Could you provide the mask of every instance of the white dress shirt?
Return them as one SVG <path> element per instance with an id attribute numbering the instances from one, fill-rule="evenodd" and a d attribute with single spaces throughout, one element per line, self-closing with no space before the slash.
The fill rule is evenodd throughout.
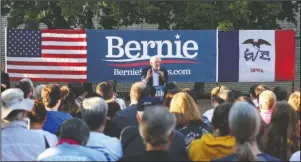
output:
<path id="1" fill-rule="evenodd" d="M 153 86 L 159 86 L 159 78 L 160 76 L 158 72 L 153 69 L 152 70 L 153 84 Z"/>

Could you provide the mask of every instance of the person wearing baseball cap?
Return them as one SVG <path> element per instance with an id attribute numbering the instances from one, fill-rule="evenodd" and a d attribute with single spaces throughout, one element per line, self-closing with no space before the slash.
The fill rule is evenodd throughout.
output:
<path id="1" fill-rule="evenodd" d="M 45 138 L 40 134 L 31 130 L 29 130 L 30 122 L 28 118 L 28 112 L 32 109 L 34 105 L 34 101 L 30 99 L 24 99 L 24 93 L 19 89 L 15 88 L 11 88 L 1 93 L 1 118 L 4 124 L 2 126 L 2 161 L 35 161 L 39 154 L 43 152 L 46 148 Z"/>

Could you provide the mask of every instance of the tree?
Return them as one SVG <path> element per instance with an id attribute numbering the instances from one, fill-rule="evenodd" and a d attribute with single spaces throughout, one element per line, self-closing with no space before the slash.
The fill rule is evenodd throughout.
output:
<path id="1" fill-rule="evenodd" d="M 232 1 L 224 2 L 218 1 L 220 2 L 187 2 L 184 4 L 175 4 L 174 9 L 175 17 L 174 22 L 175 24 L 174 29 L 213 29 L 218 28 L 224 30 L 237 29 L 269 29 L 280 28 L 276 20 L 287 20 L 296 24 L 296 12 L 298 12 L 298 4 L 294 2 L 282 2 L 248 1 Z M 183 5 L 187 10 L 182 9 Z"/>
<path id="2" fill-rule="evenodd" d="M 170 29 L 212 29 L 228 30 L 249 29 L 271 29 L 280 28 L 276 20 L 286 20 L 296 24 L 296 14 L 299 10 L 300 2 L 287 1 L 283 2 L 269 1 L 270 2 L 260 1 L 218 1 L 214 2 L 190 1 L 145 1 L 140 0 L 126 1 L 98 0 L 83 0 L 53 1 L 42 1 L 38 0 L 32 1 L 15 1 L 3 0 L 1 7 L 2 9 L 1 14 L 10 14 L 8 27 L 15 28 L 22 24 L 27 28 L 37 29 L 40 23 L 45 23 L 48 28 L 60 28 L 67 29 L 72 27 L 77 28 L 87 28 L 91 29 L 95 28 L 93 24 L 93 20 L 97 20 L 102 29 L 117 29 L 124 25 L 126 27 L 130 25 L 142 23 L 157 24 L 159 29 L 169 30 Z"/>

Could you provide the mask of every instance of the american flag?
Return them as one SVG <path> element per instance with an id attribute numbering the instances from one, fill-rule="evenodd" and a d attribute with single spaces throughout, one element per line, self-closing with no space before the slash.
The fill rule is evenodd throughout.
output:
<path id="1" fill-rule="evenodd" d="M 86 30 L 21 30 L 17 29 L 15 30 L 7 30 L 7 71 L 12 81 L 18 81 L 25 77 L 37 82 L 65 82 L 76 81 L 85 82 L 87 79 L 87 53 Z"/>

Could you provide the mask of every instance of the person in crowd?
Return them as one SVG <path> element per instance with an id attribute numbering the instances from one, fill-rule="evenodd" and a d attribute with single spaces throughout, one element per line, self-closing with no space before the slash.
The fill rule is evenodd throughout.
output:
<path id="1" fill-rule="evenodd" d="M 28 116 L 30 120 L 30 129 L 37 132 L 41 134 L 46 138 L 48 146 L 50 147 L 54 147 L 57 143 L 58 140 L 56 135 L 53 134 L 48 132 L 49 131 L 42 130 L 42 128 L 46 120 L 47 112 L 42 102 L 38 100 L 35 100 L 35 103 L 33 108 L 28 114 Z"/>
<path id="2" fill-rule="evenodd" d="M 122 130 L 121 136 L 120 137 L 122 144 L 123 149 L 124 157 L 128 157 L 140 155 L 143 155 L 146 149 L 145 145 L 143 144 L 143 140 L 140 135 L 139 132 L 138 125 L 134 125 L 136 126 L 129 126 Z M 173 138 L 169 149 L 169 153 L 172 155 L 176 155 L 185 159 L 189 159 L 186 150 L 186 146 L 184 142 L 184 137 L 181 132 L 175 130 L 174 133 L 174 138 Z M 140 123 L 144 113 L 145 108 L 153 109 L 157 108 L 166 109 L 166 107 L 159 105 L 158 105 L 150 100 L 146 99 L 142 99 L 138 101 L 137 112 L 137 119 L 139 123 Z M 158 116 L 154 116 L 155 118 Z"/>
<path id="3" fill-rule="evenodd" d="M 107 157 L 102 152 L 85 147 L 86 144 L 89 138 L 89 128 L 86 124 L 85 122 L 80 119 L 76 118 L 72 118 L 63 122 L 63 123 L 59 131 L 59 138 L 58 143 L 56 147 L 49 148 L 39 155 L 37 159 L 39 161 L 108 161 Z"/>
<path id="4" fill-rule="evenodd" d="M 256 108 L 257 107 L 258 108 L 259 107 L 258 102 L 256 95 L 256 92 L 255 91 L 258 85 L 259 84 L 254 84 L 250 87 L 249 92 L 249 94 L 250 98 L 253 102 Z"/>
<path id="5" fill-rule="evenodd" d="M 291 162 L 295 162 L 300 161 L 300 153 L 301 155 L 300 150 L 296 152 L 291 156 L 291 157 L 289 161 Z"/>
<path id="6" fill-rule="evenodd" d="M 158 56 L 154 56 L 150 58 L 150 67 L 144 68 L 141 73 L 142 77 L 141 77 L 143 82 L 149 86 L 162 86 L 166 83 L 168 82 L 168 73 L 166 69 L 160 66 L 161 62 L 161 58 Z"/>
<path id="7" fill-rule="evenodd" d="M 23 78 L 19 81 L 22 82 L 26 82 L 30 83 L 31 88 L 31 92 L 34 92 L 34 86 L 32 80 L 28 78 Z M 34 94 L 35 93 L 31 94 L 34 95 Z"/>
<path id="8" fill-rule="evenodd" d="M 297 113 L 300 113 L 300 91 L 296 91 L 290 95 L 289 98 L 288 102 L 293 108 Z"/>
<path id="9" fill-rule="evenodd" d="M 70 92 L 70 88 L 69 90 L 68 86 L 61 86 L 60 89 L 62 99 L 65 100 L 68 96 Z"/>
<path id="10" fill-rule="evenodd" d="M 259 108 L 259 97 L 262 92 L 269 89 L 267 86 L 263 85 L 260 85 L 256 86 L 256 87 L 254 91 L 255 95 L 255 99 L 253 100 L 255 105 L 256 105 L 257 108 Z"/>
<path id="11" fill-rule="evenodd" d="M 290 95 L 289 98 L 288 102 L 297 113 L 298 115 L 297 114 L 298 119 L 297 132 L 297 134 L 299 141 L 298 143 L 300 147 L 300 91 L 296 91 Z"/>
<path id="12" fill-rule="evenodd" d="M 259 106 L 260 114 L 262 118 L 265 122 L 268 126 L 271 120 L 271 117 L 272 113 L 277 101 L 276 96 L 273 92 L 269 90 L 266 90 L 262 92 L 259 97 Z"/>
<path id="13" fill-rule="evenodd" d="M 188 159 L 175 154 L 170 153 L 170 146 L 173 141 L 174 137 L 174 130 L 176 123 L 175 116 L 171 113 L 169 113 L 167 108 L 159 106 L 154 107 L 146 108 L 141 119 L 139 123 L 139 132 L 138 132 L 143 140 L 143 142 L 145 145 L 145 152 L 140 155 L 126 157 L 120 161 L 187 161 Z"/>
<path id="14" fill-rule="evenodd" d="M 75 101 L 76 105 L 77 103 L 78 109 L 81 105 L 83 100 L 87 95 L 89 93 L 85 91 L 83 83 L 79 82 L 74 82 L 76 81 L 68 83 L 68 87 L 70 91 L 69 95 L 71 95 Z"/>
<path id="15" fill-rule="evenodd" d="M 211 92 L 211 97 L 212 109 L 207 110 L 203 115 L 205 117 L 211 122 L 215 107 L 224 102 L 233 102 L 234 98 L 233 94 L 229 89 L 228 87 L 222 86 L 218 86 L 220 87 L 215 87 Z"/>
<path id="16" fill-rule="evenodd" d="M 107 120 L 104 132 L 104 134 L 109 135 L 114 134 L 115 132 L 115 124 L 110 120 L 115 116 L 116 112 L 121 111 L 120 106 L 114 99 L 113 92 L 113 88 L 110 82 L 102 82 L 97 86 L 96 91 L 106 102 L 108 106 Z"/>
<path id="17" fill-rule="evenodd" d="M 251 98 L 247 96 L 239 96 L 236 100 L 236 102 L 247 102 L 253 106 L 256 107 L 256 106 Z"/>
<path id="18" fill-rule="evenodd" d="M 272 156 L 261 151 L 260 150 L 257 145 L 256 138 L 260 129 L 260 115 L 257 109 L 250 104 L 246 102 L 237 102 L 232 106 L 230 111 L 228 121 L 229 119 L 229 126 L 231 133 L 235 138 L 236 142 L 236 150 L 234 154 L 221 158 L 212 161 L 280 161 L 280 160 Z"/>
<path id="19" fill-rule="evenodd" d="M 198 104 L 198 99 L 196 93 L 192 90 L 189 88 L 184 88 L 182 91 L 188 94 L 192 97 L 196 104 L 197 102 Z"/>
<path id="20" fill-rule="evenodd" d="M 235 139 L 231 134 L 229 128 L 228 118 L 230 110 L 232 106 L 232 103 L 223 103 L 219 105 L 215 108 L 215 109 L 212 120 L 212 124 L 214 129 L 213 133 L 208 133 L 204 135 L 199 139 L 192 141 L 189 147 L 189 158 L 193 161 L 209 161 L 213 160 L 217 158 L 221 158 L 228 155 L 233 154 L 235 150 Z"/>
<path id="21" fill-rule="evenodd" d="M 10 88 L 10 83 L 9 74 L 5 72 L 4 67 L 4 65 L 2 64 L 0 65 L 1 67 L 1 92 L 5 91 L 5 90 Z"/>
<path id="22" fill-rule="evenodd" d="M 61 105 L 60 103 L 59 111 L 61 111 L 67 113 L 68 113 L 74 117 L 75 117 L 79 110 L 79 106 L 80 106 L 76 101 L 74 93 L 72 93 L 68 86 L 63 86 L 60 88 L 61 96 Z"/>
<path id="23" fill-rule="evenodd" d="M 21 81 L 23 82 L 19 82 L 16 86 L 16 88 L 18 88 L 22 90 L 24 94 L 24 98 L 31 99 L 33 95 L 33 89 L 31 87 L 30 83 L 26 81 Z"/>
<path id="24" fill-rule="evenodd" d="M 112 119 L 112 125 L 115 125 L 115 130 L 113 134 L 108 134 L 111 136 L 120 138 L 119 137 L 121 132 L 125 127 L 130 126 L 138 125 L 137 119 L 136 118 L 137 108 L 137 104 L 140 99 L 145 97 L 150 95 L 148 94 L 150 93 L 148 87 L 142 82 L 137 82 L 133 84 L 130 91 L 130 98 L 131 102 L 129 106 L 125 109 L 116 113 L 114 117 Z"/>
<path id="25" fill-rule="evenodd" d="M 288 91 L 284 88 L 280 86 L 275 86 L 273 90 L 273 93 L 276 95 L 277 101 L 285 101 L 283 100 L 287 101 L 288 95 Z"/>
<path id="26" fill-rule="evenodd" d="M 184 92 L 180 92 L 173 96 L 172 100 L 170 104 L 170 108 L 169 111 L 175 115 L 177 120 L 176 125 L 176 129 L 180 131 L 185 137 L 184 139 L 185 141 L 186 147 L 188 147 L 190 143 L 194 140 L 201 138 L 204 134 L 211 133 L 212 129 L 211 125 L 208 121 L 204 120 L 202 120 L 200 111 L 198 106 L 190 95 Z"/>
<path id="27" fill-rule="evenodd" d="M 87 147 L 101 151 L 105 153 L 111 161 L 115 161 L 119 160 L 122 156 L 123 155 L 121 143 L 117 138 L 114 138 L 104 135 L 103 132 L 105 128 L 106 124 L 108 110 L 108 106 L 104 99 L 103 99 L 99 97 L 91 97 L 93 98 L 88 98 L 83 101 L 82 119 L 86 122 L 90 129 L 90 135 L 89 139 L 87 143 Z"/>
<path id="28" fill-rule="evenodd" d="M 108 105 L 108 115 L 109 121 L 115 114 L 115 113 L 121 110 L 120 107 L 120 106 L 114 99 L 113 86 L 108 82 L 102 82 L 97 86 L 96 91 L 107 103 Z"/>
<path id="29" fill-rule="evenodd" d="M 36 86 L 34 90 L 34 91 L 33 95 L 34 93 L 33 98 L 35 99 L 42 100 L 41 94 L 42 90 L 45 86 L 44 84 L 39 84 L 41 85 Z"/>
<path id="30" fill-rule="evenodd" d="M 111 80 L 109 81 L 113 87 L 113 99 L 120 105 L 120 109 L 122 110 L 126 108 L 126 105 L 124 100 L 120 98 L 118 98 L 117 91 L 117 81 L 115 80 Z"/>
<path id="31" fill-rule="evenodd" d="M 182 91 L 179 90 L 181 89 L 174 88 L 176 89 L 173 89 L 169 90 L 165 96 L 163 103 L 163 105 L 169 108 L 170 108 L 170 103 L 174 95 Z"/>
<path id="32" fill-rule="evenodd" d="M 68 119 L 72 118 L 72 116 L 68 113 L 60 111 L 58 111 L 58 109 L 61 103 L 61 96 L 60 87 L 57 85 L 51 84 L 47 84 L 42 90 L 42 101 L 47 111 L 47 116 L 46 121 L 43 126 L 43 130 L 47 131 L 53 134 L 56 134 L 62 122 Z"/>
<path id="33" fill-rule="evenodd" d="M 261 119 L 261 127 L 259 132 L 257 136 L 257 141 L 259 149 L 262 150 L 264 149 L 263 142 L 265 133 L 266 133 L 267 126 L 266 122 L 261 118 L 263 117 L 259 118 Z M 254 103 L 251 99 L 252 98 L 250 98 L 246 96 L 241 96 L 235 101 L 238 102 L 246 102 L 250 104 L 255 107 L 256 107 Z"/>
<path id="34" fill-rule="evenodd" d="M 177 86 L 176 82 L 174 80 L 173 82 L 169 82 L 165 84 L 164 89 L 164 94 L 163 98 L 164 100 L 169 90 L 174 89 L 179 89 L 180 90 Z"/>
<path id="35" fill-rule="evenodd" d="M 266 130 L 268 125 L 266 123 L 261 116 L 260 120 L 261 118 L 261 127 L 259 132 L 257 138 L 258 147 L 262 150 L 264 149 L 263 144 L 264 134 L 265 136 Z M 255 107 L 256 107 L 254 103 L 251 99 L 252 98 L 250 98 L 246 96 L 241 96 L 235 101 L 238 102 L 246 102 L 250 104 Z"/>
<path id="36" fill-rule="evenodd" d="M 34 106 L 34 101 L 30 99 L 25 99 L 24 94 L 20 89 L 14 88 L 10 88 L 1 93 L 1 102 L 3 106 L 1 106 L 1 117 L 2 121 L 1 140 L 1 149 L 2 153 L 1 157 L 2 161 L 35 161 L 38 155 L 43 152 L 46 148 L 46 141 L 43 135 L 39 133 L 29 130 L 30 125 L 28 117 L 28 112 L 30 112 Z"/>
<path id="37" fill-rule="evenodd" d="M 282 101 L 282 102 L 277 103 L 272 114 L 270 126 L 269 124 L 268 128 L 267 133 L 264 139 L 264 151 L 284 161 L 288 161 L 292 154 L 300 149 L 299 147 L 296 127 L 297 123 L 297 115 L 296 113 L 290 105 L 286 101 Z"/>

